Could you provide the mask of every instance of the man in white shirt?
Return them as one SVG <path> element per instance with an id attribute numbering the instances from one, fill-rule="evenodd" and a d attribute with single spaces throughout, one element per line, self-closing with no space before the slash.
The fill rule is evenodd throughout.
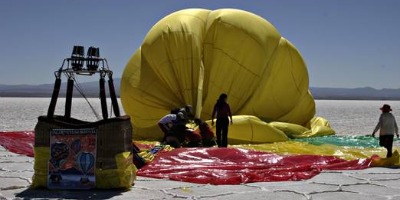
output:
<path id="1" fill-rule="evenodd" d="M 163 117 L 159 120 L 158 125 L 164 134 L 163 141 L 163 142 L 166 141 L 167 138 L 166 137 L 170 135 L 171 128 L 173 127 L 174 123 L 176 123 L 183 120 L 184 118 L 184 117 L 183 113 L 179 112 L 176 114 L 168 114 Z"/>

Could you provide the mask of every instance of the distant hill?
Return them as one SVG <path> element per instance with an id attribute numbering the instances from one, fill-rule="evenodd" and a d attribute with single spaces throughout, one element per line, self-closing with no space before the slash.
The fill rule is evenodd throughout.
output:
<path id="1" fill-rule="evenodd" d="M 400 100 L 400 89 L 375 89 L 370 87 L 358 88 L 337 88 L 315 87 L 311 87 L 310 90 L 312 94 L 315 99 L 326 99 L 349 100 Z M 51 97 L 53 89 L 53 84 L 29 85 L 4 85 L 0 84 L 0 97 Z M 88 97 L 99 97 L 99 83 L 96 81 L 93 82 L 88 82 L 80 83 L 80 87 L 82 88 L 84 94 Z M 119 96 L 119 92 L 120 84 L 121 79 L 117 78 L 113 80 L 117 96 Z M 65 96 L 66 84 L 64 81 L 61 86 L 60 96 L 63 97 Z M 74 87 L 74 96 L 79 97 L 81 96 L 78 91 Z M 107 91 L 108 95 L 108 85 L 106 85 Z"/>
<path id="2" fill-rule="evenodd" d="M 335 88 L 315 87 L 311 87 L 310 90 L 315 99 L 327 99 L 350 100 L 400 100 L 400 89 L 375 89 L 370 87 L 356 88 L 348 89 L 350 88 Z"/>

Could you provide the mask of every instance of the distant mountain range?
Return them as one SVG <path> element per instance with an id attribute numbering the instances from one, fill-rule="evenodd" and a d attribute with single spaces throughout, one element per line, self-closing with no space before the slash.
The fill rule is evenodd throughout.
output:
<path id="1" fill-rule="evenodd" d="M 349 100 L 400 100 L 400 89 L 375 89 L 370 87 L 356 88 L 337 88 L 315 87 L 310 87 L 310 91 L 315 99 L 326 99 Z M 52 84 L 28 85 L 4 85 L 0 84 L 0 97 L 51 97 L 54 85 Z M 86 82 L 79 84 L 82 90 L 86 97 L 99 97 L 99 82 Z M 120 79 L 114 79 L 114 84 L 117 95 L 119 96 Z M 65 96 L 66 84 L 62 82 L 60 93 L 61 97 Z M 74 88 L 74 96 L 78 97 L 82 95 L 80 95 L 76 88 Z M 107 90 L 108 95 L 108 86 L 106 86 Z"/>
<path id="2" fill-rule="evenodd" d="M 51 97 L 54 88 L 54 84 L 27 85 L 8 85 L 0 84 L 0 97 Z M 79 84 L 79 88 L 80 88 L 83 94 L 87 97 L 99 97 L 99 82 L 95 81 L 93 82 L 84 82 Z M 65 97 L 67 84 L 63 81 L 60 88 L 59 97 Z M 114 87 L 117 94 L 119 96 L 120 79 L 114 79 Z M 76 87 L 74 87 L 73 94 L 77 97 L 82 97 Z M 107 94 L 109 94 L 107 78 L 105 84 Z M 75 82 L 75 86 L 78 86 L 76 83 Z"/>
<path id="3" fill-rule="evenodd" d="M 375 89 L 370 87 L 356 88 L 337 88 L 315 87 L 311 87 L 310 90 L 315 99 L 327 99 L 350 100 L 400 100 L 400 89 Z"/>

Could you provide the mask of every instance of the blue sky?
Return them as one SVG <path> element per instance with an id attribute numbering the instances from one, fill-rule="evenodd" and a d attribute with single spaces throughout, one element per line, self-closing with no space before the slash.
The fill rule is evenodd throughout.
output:
<path id="1" fill-rule="evenodd" d="M 15 0 L 11 1 L 1 0 L 0 5 L 0 84 L 34 84 L 53 83 L 54 79 L 53 72 L 61 66 L 63 59 L 70 56 L 73 45 L 96 46 L 100 48 L 101 56 L 106 58 L 115 77 L 120 77 L 130 57 L 141 44 L 148 30 L 163 17 L 177 10 L 188 8 L 203 8 L 212 10 L 222 8 L 237 8 L 257 14 L 272 23 L 282 35 L 295 45 L 302 55 L 307 65 L 311 87 L 333 87 L 354 88 L 358 87 L 389 88 L 400 88 L 400 1 L 396 0 L 268 0 L 261 1 L 245 0 L 130 0 Z"/>

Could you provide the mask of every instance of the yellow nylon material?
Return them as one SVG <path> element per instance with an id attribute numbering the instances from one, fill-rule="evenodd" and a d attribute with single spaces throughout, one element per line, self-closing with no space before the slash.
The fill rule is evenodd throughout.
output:
<path id="1" fill-rule="evenodd" d="M 394 167 L 400 167 L 400 156 L 398 150 L 395 150 L 393 153 L 392 157 L 387 158 L 381 157 L 372 159 L 371 166 L 374 167 L 389 167 L 387 166 Z"/>
<path id="2" fill-rule="evenodd" d="M 34 173 L 32 179 L 32 183 L 31 187 L 36 188 L 43 187 L 47 187 L 48 171 L 48 164 L 50 157 L 50 148 L 46 147 L 34 147 L 34 153 L 35 157 L 34 164 Z"/>
<path id="3" fill-rule="evenodd" d="M 228 143 L 232 145 L 235 144 L 244 144 L 249 143 L 256 144 L 274 142 L 281 142 L 289 140 L 284 132 L 276 128 L 254 116 L 241 115 L 239 116 L 233 116 L 233 124 L 229 126 Z M 212 128 L 215 133 L 215 127 L 214 125 Z M 211 123 L 208 120 L 207 123 Z"/>
<path id="4" fill-rule="evenodd" d="M 122 104 L 126 113 L 131 116 L 134 129 L 134 138 L 142 140 L 159 140 L 163 136 L 157 125 L 157 121 L 175 107 L 181 107 L 188 104 L 192 105 L 196 116 L 206 120 L 210 119 L 213 107 L 219 95 L 223 92 L 228 94 L 228 101 L 234 115 L 251 115 L 266 122 L 276 121 L 300 125 L 312 130 L 307 136 L 322 135 L 317 131 L 321 129 L 323 136 L 327 132 L 324 128 L 313 129 L 311 121 L 315 114 L 315 102 L 308 89 L 309 82 L 306 65 L 298 50 L 288 40 L 281 36 L 275 27 L 266 20 L 254 14 L 245 11 L 234 9 L 221 9 L 212 11 L 204 9 L 185 9 L 166 16 L 153 26 L 146 36 L 140 48 L 134 53 L 126 66 L 122 76 L 120 93 Z M 262 125 L 258 120 L 249 122 L 252 126 L 238 124 L 230 127 L 229 140 L 246 143 L 273 142 L 277 140 L 275 134 L 270 140 L 264 133 L 271 132 L 271 125 Z"/>
<path id="5" fill-rule="evenodd" d="M 273 122 L 269 123 L 271 126 L 276 128 L 282 131 L 290 138 L 302 138 L 313 137 L 322 136 L 333 135 L 335 134 L 334 130 L 330 128 L 330 124 L 329 123 L 326 119 L 319 117 L 315 117 L 310 120 L 309 126 L 311 127 L 310 129 L 303 126 L 291 123 L 279 122 Z"/>
<path id="6" fill-rule="evenodd" d="M 367 159 L 372 157 L 371 167 L 388 167 L 386 166 L 396 167 L 394 166 L 400 167 L 400 156 L 398 152 L 400 149 L 399 147 L 394 147 L 393 150 L 394 152 L 391 158 L 386 158 L 386 149 L 382 147 L 376 148 L 371 148 L 351 146 L 341 146 L 333 145 L 329 144 L 317 145 L 310 144 L 306 142 L 293 141 L 289 141 L 283 142 L 279 142 L 259 144 L 250 144 L 230 145 L 229 147 L 241 148 L 245 149 L 249 149 L 282 155 L 312 155 L 331 156 L 335 156 L 347 160 L 363 159 Z M 143 150 L 140 155 L 148 162 L 152 161 L 154 159 L 154 155 Z M 138 141 L 136 142 L 153 145 L 157 145 L 160 143 L 153 141 Z"/>
<path id="7" fill-rule="evenodd" d="M 137 170 L 136 166 L 132 162 L 132 154 L 129 152 L 124 152 L 116 155 L 115 157 L 117 164 L 117 169 L 110 169 L 104 170 L 100 169 L 96 169 L 95 173 L 96 179 L 96 188 L 104 189 L 117 188 L 121 188 L 130 189 L 136 178 L 136 174 Z"/>
<path id="8" fill-rule="evenodd" d="M 353 147 L 345 146 L 338 146 L 329 144 L 319 145 L 315 145 L 304 142 L 288 141 L 286 142 L 281 142 L 265 144 L 253 145 L 234 145 L 234 147 L 244 148 L 249 149 L 280 154 L 287 155 L 317 155 L 336 156 L 343 159 L 350 160 L 358 159 L 369 158 L 374 155 L 377 155 L 382 158 L 386 157 L 386 149 L 382 148 L 383 147 L 377 148 Z M 376 161 L 377 165 L 382 163 L 382 161 Z M 398 149 L 397 147 L 393 150 Z"/>

